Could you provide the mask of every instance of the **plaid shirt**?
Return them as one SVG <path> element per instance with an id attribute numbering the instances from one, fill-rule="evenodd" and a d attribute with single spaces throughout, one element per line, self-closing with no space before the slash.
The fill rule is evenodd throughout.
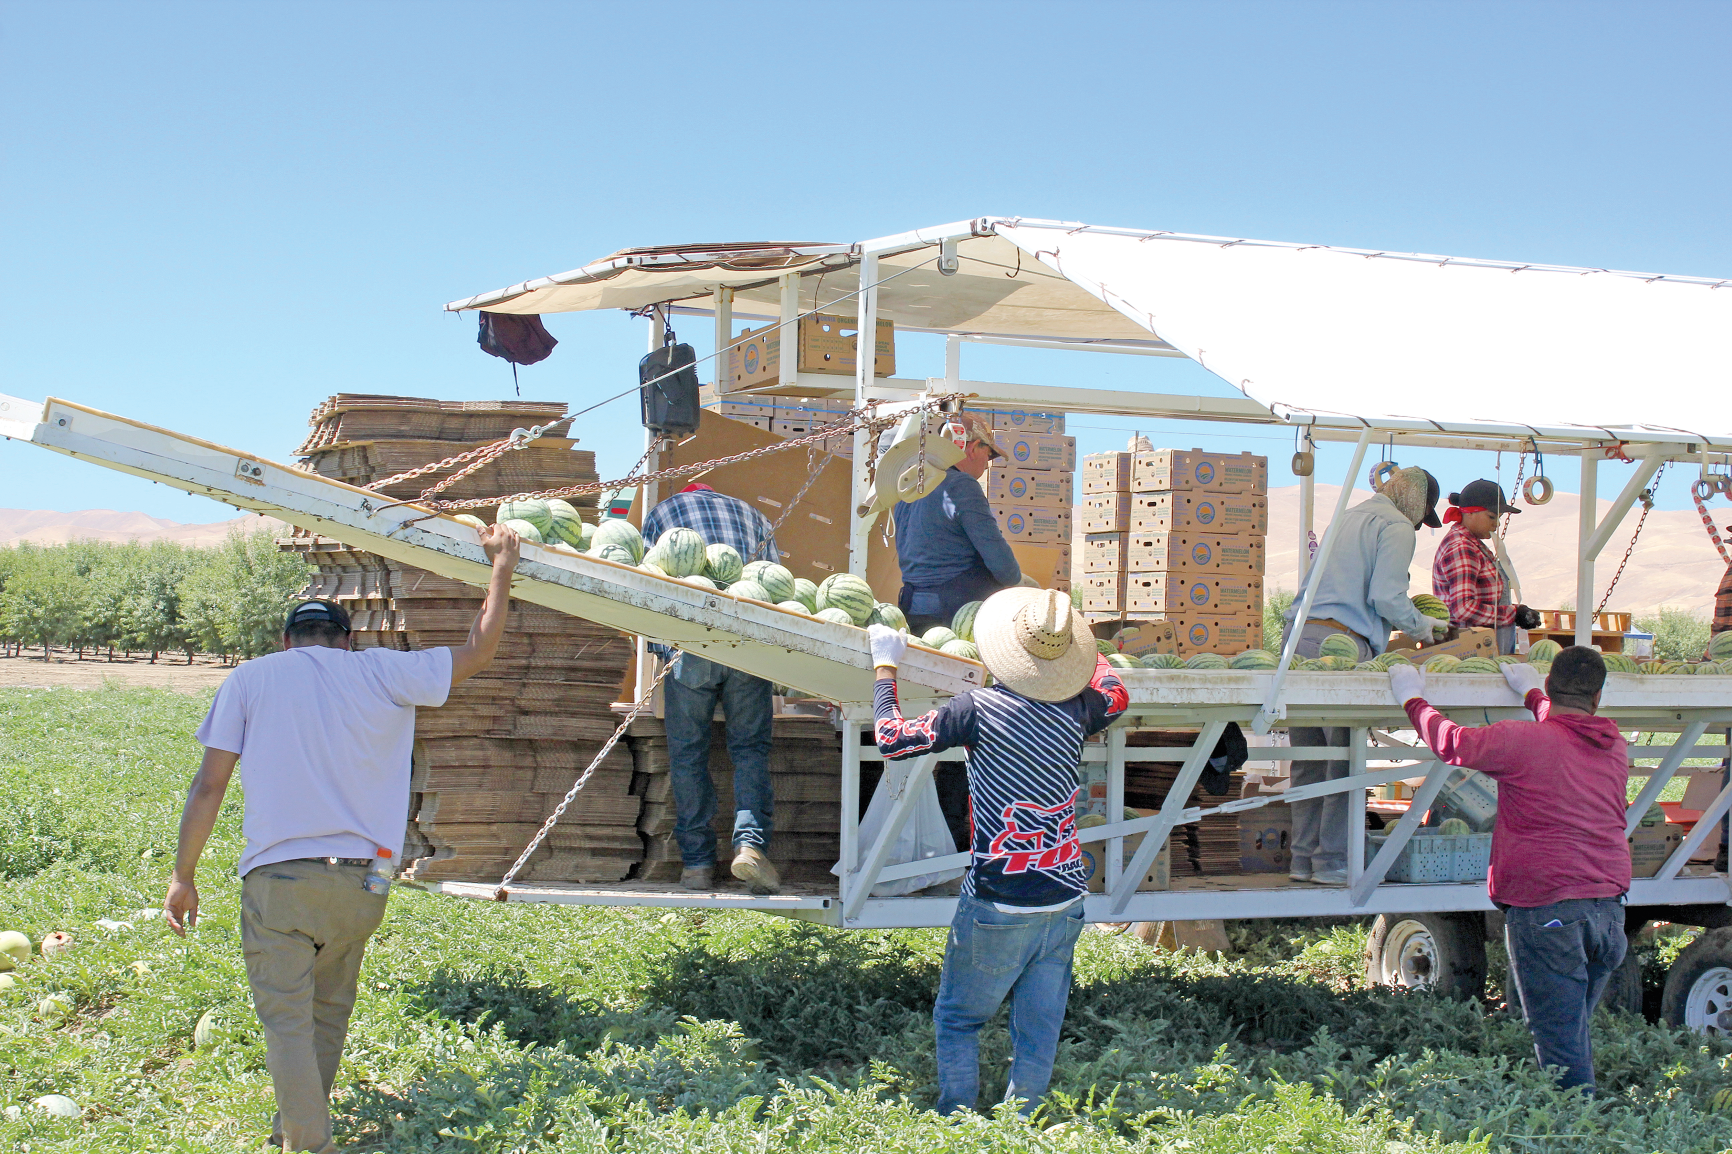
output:
<path id="1" fill-rule="evenodd" d="M 647 545 L 652 545 L 669 529 L 680 527 L 693 529 L 701 535 L 707 544 L 727 544 L 736 549 L 744 561 L 761 560 L 778 561 L 780 556 L 772 535 L 772 525 L 766 517 L 739 499 L 710 490 L 697 490 L 676 494 L 659 503 L 643 522 L 642 535 Z M 760 542 L 768 542 L 762 552 L 754 556 Z"/>
<path id="2" fill-rule="evenodd" d="M 1512 625 L 1517 606 L 1499 604 L 1505 593 L 1505 581 L 1493 553 L 1458 523 L 1450 529 L 1436 552 L 1433 565 L 1433 592 L 1448 605 L 1451 622 L 1458 626 L 1484 628 Z"/>
<path id="3" fill-rule="evenodd" d="M 743 501 L 711 490 L 695 490 L 676 494 L 658 504 L 643 521 L 642 535 L 647 545 L 652 545 L 669 529 L 684 527 L 697 531 L 707 544 L 730 544 L 746 563 L 756 559 L 778 561 L 780 557 L 773 538 L 771 521 Z M 652 643 L 649 650 L 665 660 L 671 660 L 676 651 L 672 647 Z M 757 558 L 752 555 L 762 541 L 767 543 Z"/>
<path id="4" fill-rule="evenodd" d="M 1711 628 L 1711 635 L 1732 630 L 1732 567 L 1729 567 L 1722 579 L 1716 593 L 1714 613 Z"/>

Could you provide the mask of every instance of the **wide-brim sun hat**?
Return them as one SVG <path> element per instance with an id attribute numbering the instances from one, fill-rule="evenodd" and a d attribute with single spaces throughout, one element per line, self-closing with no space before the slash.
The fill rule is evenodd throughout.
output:
<path id="1" fill-rule="evenodd" d="M 1055 590 L 1015 587 L 994 594 L 981 605 L 972 628 L 982 661 L 996 681 L 1012 691 L 1034 700 L 1056 702 L 1078 695 L 1091 681 L 1097 664 L 1096 642 L 1088 623 L 1073 608 L 1067 594 Z"/>

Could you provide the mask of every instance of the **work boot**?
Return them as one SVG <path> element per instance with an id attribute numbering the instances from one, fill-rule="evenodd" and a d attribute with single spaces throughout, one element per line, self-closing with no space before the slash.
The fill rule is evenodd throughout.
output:
<path id="1" fill-rule="evenodd" d="M 1310 879 L 1313 883 L 1326 886 L 1343 887 L 1347 885 L 1348 879 L 1347 870 L 1343 868 L 1331 869 L 1325 868 L 1323 869 L 1313 869 Z"/>
<path id="2" fill-rule="evenodd" d="M 691 890 L 708 892 L 714 890 L 714 863 L 697 866 L 683 867 L 679 882 L 681 887 Z"/>
<path id="3" fill-rule="evenodd" d="M 1308 882 L 1312 880 L 1312 869 L 1309 859 L 1293 859 L 1289 873 L 1290 880 L 1297 882 Z"/>
<path id="4" fill-rule="evenodd" d="M 758 847 L 747 845 L 738 846 L 731 865 L 731 872 L 734 877 L 744 883 L 751 893 L 759 895 L 776 894 L 780 892 L 780 879 L 776 868 Z"/>

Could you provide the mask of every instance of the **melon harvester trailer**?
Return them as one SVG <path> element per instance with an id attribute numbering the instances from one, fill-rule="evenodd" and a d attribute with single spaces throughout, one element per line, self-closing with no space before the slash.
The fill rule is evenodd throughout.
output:
<path id="1" fill-rule="evenodd" d="M 1715 390 L 1649 390 L 1640 403 L 1661 424 L 1588 423 L 1631 379 L 1721 381 L 1732 299 L 1713 281 L 1203 237 L 1010 218 L 982 218 L 850 245 L 749 245 L 630 250 L 574 271 L 446 306 L 523 314 L 621 307 L 713 316 L 719 349 L 732 342 L 735 319 L 778 320 L 787 336 L 805 311 L 850 315 L 865 333 L 883 316 L 902 329 L 946 336 L 945 377 L 878 380 L 864 356 L 847 396 L 893 406 L 937 393 L 972 393 L 980 403 L 1055 411 L 1292 427 L 1302 451 L 1328 440 L 1354 445 L 1331 525 L 1337 525 L 1371 447 L 1390 457 L 1402 446 L 1541 453 L 1578 460 L 1583 493 L 1596 491 L 1596 466 L 1610 454 L 1635 461 L 1631 477 L 1604 516 L 1585 501 L 1576 548 L 1579 606 L 1593 604 L 1595 559 L 1664 461 L 1726 467 L 1732 441 L 1683 426 L 1723 427 Z M 1289 672 L 1290 653 L 1272 672 L 1122 671 L 1132 699 L 1125 721 L 1088 747 L 1084 761 L 1105 762 L 1109 813 L 1122 812 L 1127 761 L 1172 761 L 1180 767 L 1166 804 L 1155 815 L 1084 830 L 1085 842 L 1104 842 L 1104 892 L 1085 898 L 1086 918 L 1099 922 L 1384 914 L 1382 970 L 1397 980 L 1426 981 L 1483 968 L 1484 882 L 1394 885 L 1383 880 L 1449 776 L 1447 766 L 1387 735 L 1407 722 L 1379 674 Z M 968 855 L 893 863 L 889 853 L 935 757 L 884 774 L 895 803 L 875 839 L 860 837 L 861 728 L 870 726 L 872 673 L 862 631 L 665 580 L 605 561 L 526 546 L 513 596 L 687 650 L 836 703 L 842 711 L 841 877 L 834 893 L 697 895 L 646 885 L 513 885 L 508 900 L 551 903 L 754 908 L 844 927 L 939 926 L 951 920 L 955 898 L 874 895 L 880 884 L 963 866 Z M 1227 812 L 1345 791 L 1351 829 L 1363 828 L 1367 787 L 1422 776 L 1410 809 L 1368 861 L 1364 838 L 1351 837 L 1347 888 L 1289 884 L 1285 878 L 1179 879 L 1162 892 L 1134 888 L 1176 827 L 1202 816 L 1184 803 L 1228 721 L 1262 731 L 1295 724 L 1350 728 L 1350 778 L 1228 803 Z M 488 573 L 474 530 L 429 510 L 190 437 L 63 401 L 0 397 L 0 434 L 259 512 L 398 561 L 481 586 Z M 961 348 L 971 343 L 1195 359 L 1237 388 L 1235 396 L 1196 396 L 1006 384 L 962 379 Z M 1697 742 L 1732 725 L 1732 678 L 1611 675 L 1601 710 L 1626 729 L 1679 735 L 1628 812 L 1631 830 L 1670 779 L 1727 748 Z M 1687 863 L 1732 803 L 1724 788 L 1655 876 L 1632 883 L 1630 925 L 1654 919 L 1713 927 L 1732 923 L 1728 877 Z M 1433 678 L 1429 699 L 1465 725 L 1526 715 L 1499 676 Z M 979 664 L 913 647 L 899 673 L 910 710 L 983 683 Z M 1732 955 L 1694 981 L 1690 1024 L 1715 1031 L 1732 999 Z M 1506 415 L 1490 420 L 1388 414 L 1388 381 L 1403 381 L 1402 396 L 1448 397 L 1451 408 Z M 789 355 L 770 393 L 834 395 L 838 378 L 800 373 Z M 1195 729 L 1190 748 L 1127 747 L 1130 728 Z M 855 434 L 855 504 L 866 496 L 868 442 Z M 1302 478 L 1301 565 L 1315 505 L 1312 479 Z M 852 525 L 850 568 L 864 573 L 867 523 Z M 431 887 L 456 896 L 492 897 L 493 885 L 444 882 Z M 1311 759 L 1321 750 L 1258 748 L 1257 759 Z M 1322 536 L 1318 564 L 1336 547 L 1332 528 Z M 1581 424 L 1539 420 L 1547 412 L 1583 417 Z M 1593 616 L 1579 614 L 1578 639 L 1586 644 Z M 831 290 L 806 302 L 827 276 Z"/>

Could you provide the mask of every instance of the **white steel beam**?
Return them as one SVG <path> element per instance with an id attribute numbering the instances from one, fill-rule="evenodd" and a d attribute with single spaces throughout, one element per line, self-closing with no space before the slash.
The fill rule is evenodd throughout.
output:
<path id="1" fill-rule="evenodd" d="M 1247 398 L 1194 396 L 1115 390 L 1083 389 L 963 380 L 956 385 L 957 390 L 975 394 L 981 402 L 1010 405 L 1021 408 L 1073 413 L 1089 413 L 1161 419 L 1197 419 L 1231 422 L 1273 424 L 1279 423 L 1267 408 Z M 944 383 L 942 378 L 929 378 L 927 387 L 934 390 Z"/>
<path id="2" fill-rule="evenodd" d="M 1108 728 L 1106 736 L 1107 806 L 1109 823 L 1122 820 L 1124 812 L 1126 752 L 1129 731 L 1122 727 Z M 1105 858 L 1104 888 L 1108 892 L 1115 892 L 1123 873 L 1124 862 L 1123 858 L 1124 842 L 1121 837 L 1108 839 Z"/>
<path id="3" fill-rule="evenodd" d="M 1643 817 L 1686 759 L 1694 754 L 1696 743 L 1708 727 L 1707 721 L 1698 721 L 1688 724 L 1653 771 L 1647 784 L 1626 812 L 1626 839 L 1632 835 Z"/>
<path id="4" fill-rule="evenodd" d="M 1349 886 L 1356 883 L 1363 874 L 1365 867 L 1366 821 L 1367 796 L 1364 787 L 1355 787 L 1348 794 L 1347 836 L 1347 870 Z M 1349 780 L 1365 775 L 1367 759 L 1368 728 L 1353 728 L 1350 732 L 1350 759 Z"/>
<path id="5" fill-rule="evenodd" d="M 1591 646 L 1595 614 L 1594 585 L 1596 552 L 1590 552 L 1589 547 L 1595 533 L 1597 510 L 1597 473 L 1598 453 L 1592 449 L 1584 449 L 1580 454 L 1580 502 L 1578 524 L 1577 587 L 1576 593 L 1574 645 Z"/>
<path id="6" fill-rule="evenodd" d="M 1355 907 L 1363 907 L 1371 894 L 1381 883 L 1434 801 L 1453 768 L 1441 761 L 1435 761 L 1427 774 L 1425 781 L 1415 794 L 1406 813 L 1400 818 L 1371 863 L 1360 877 L 1351 884 L 1348 891 L 1351 904 Z M 1358 831 L 1349 830 L 1349 836 L 1365 837 L 1362 829 Z"/>
<path id="7" fill-rule="evenodd" d="M 1613 502 L 1605 517 L 1600 520 L 1582 549 L 1586 559 L 1593 560 L 1598 557 L 1641 493 L 1647 486 L 1665 459 L 1663 452 L 1652 451 L 1641 461 L 1618 497 Z"/>
<path id="8" fill-rule="evenodd" d="M 875 340 L 877 319 L 879 260 L 876 255 L 867 255 L 861 260 L 856 343 L 856 373 L 854 405 L 857 409 L 868 400 L 875 384 Z M 865 428 L 857 428 L 853 436 L 851 508 L 858 509 L 866 502 L 870 488 L 868 465 L 873 447 L 873 437 Z M 864 518 L 850 515 L 849 520 L 849 572 L 865 578 L 868 570 L 870 524 Z"/>
<path id="9" fill-rule="evenodd" d="M 1112 905 L 1115 912 L 1122 912 L 1136 890 L 1138 882 L 1147 875 L 1156 855 L 1167 840 L 1174 826 L 1185 809 L 1191 792 L 1225 727 L 1226 722 L 1210 721 L 1203 725 L 1187 759 L 1169 789 L 1156 822 L 1145 836 L 1129 868 L 1121 878 L 1117 889 L 1112 891 Z"/>
<path id="10" fill-rule="evenodd" d="M 890 849 L 923 793 L 923 788 L 936 763 L 934 756 L 926 755 L 916 759 L 901 782 L 901 792 L 893 797 L 894 804 L 883 826 L 860 867 L 847 883 L 847 895 L 843 903 L 844 920 L 850 920 L 856 915 L 884 869 Z M 891 780 L 888 772 L 880 785 L 880 789 Z"/>
<path id="11" fill-rule="evenodd" d="M 798 331 L 800 278 L 796 273 L 780 277 L 779 320 L 777 333 L 779 362 L 778 387 L 790 387 L 797 384 L 799 376 Z"/>
<path id="12" fill-rule="evenodd" d="M 1732 806 L 1732 784 L 1728 784 L 1702 812 L 1695 824 L 1679 846 L 1660 868 L 1653 880 L 1659 882 L 1666 882 L 1675 879 L 1683 867 L 1711 833 L 1717 832 L 1720 821 Z"/>
<path id="13" fill-rule="evenodd" d="M 1012 337 L 969 333 L 961 335 L 959 339 L 973 343 L 1070 351 L 1079 351 L 1187 359 L 1186 354 L 1174 348 L 1149 342 L 1075 341 Z M 904 325 L 902 331 L 919 331 Z"/>
<path id="14" fill-rule="evenodd" d="M 1253 731 L 1260 735 L 1268 733 L 1276 720 L 1284 715 L 1280 696 L 1320 582 L 1314 578 L 1304 586 L 1302 596 L 1295 610 L 1292 627 L 1289 632 L 1265 702 L 1253 724 Z M 1319 572 L 1326 566 L 1339 537 L 1342 519 L 1353 491 L 1353 484 L 1364 458 L 1371 433 L 1369 428 L 1361 432 L 1332 516 L 1313 566 Z"/>

